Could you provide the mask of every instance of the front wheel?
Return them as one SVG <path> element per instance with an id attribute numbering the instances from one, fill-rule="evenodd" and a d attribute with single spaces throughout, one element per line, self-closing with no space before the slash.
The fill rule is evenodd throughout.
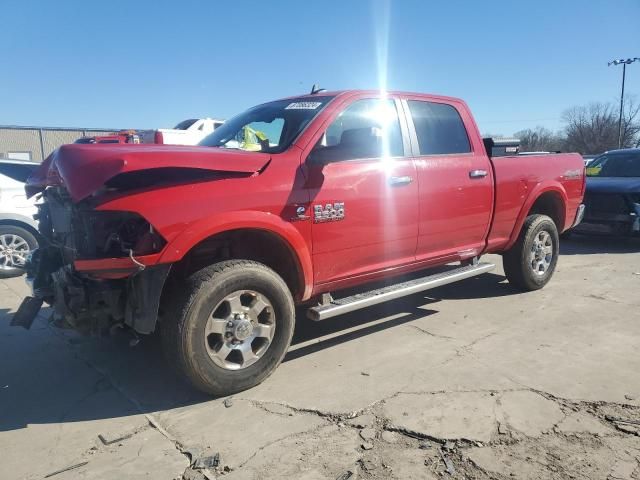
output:
<path id="1" fill-rule="evenodd" d="M 523 291 L 530 291 L 539 289 L 546 285 L 552 276 L 557 263 L 559 251 L 559 237 L 556 225 L 551 218 L 545 215 L 534 214 L 527 217 L 518 239 L 511 249 L 503 254 L 503 264 L 505 273 L 510 283 Z"/>
<path id="2" fill-rule="evenodd" d="M 168 360 L 200 390 L 216 396 L 229 395 L 252 387 L 260 383 L 276 369 L 289 347 L 293 333 L 295 320 L 294 302 L 287 286 L 280 276 L 263 264 L 246 260 L 230 260 L 211 265 L 193 274 L 184 282 L 174 287 L 172 296 L 167 299 L 172 305 L 161 320 L 161 335 Z"/>

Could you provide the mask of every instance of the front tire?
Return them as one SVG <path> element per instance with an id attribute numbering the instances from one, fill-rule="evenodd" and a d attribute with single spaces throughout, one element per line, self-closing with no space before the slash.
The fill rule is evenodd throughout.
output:
<path id="1" fill-rule="evenodd" d="M 216 396 L 224 396 L 248 389 L 262 382 L 277 368 L 287 351 L 294 331 L 295 317 L 294 303 L 290 291 L 281 277 L 268 267 L 257 262 L 245 260 L 230 260 L 211 265 L 193 274 L 173 289 L 173 295 L 167 299 L 172 305 L 161 320 L 160 328 L 165 352 L 169 361 L 201 391 Z"/>
<path id="2" fill-rule="evenodd" d="M 559 237 L 556 225 L 551 218 L 545 215 L 536 214 L 528 216 L 523 226 L 519 237 L 515 244 L 508 251 L 503 254 L 503 265 L 506 276 L 510 283 L 520 290 L 527 291 L 537 290 L 545 286 L 551 278 L 557 263 L 559 251 Z"/>
<path id="3" fill-rule="evenodd" d="M 29 253 L 38 247 L 38 243 L 36 237 L 29 231 L 21 227 L 13 225 L 0 225 L 0 278 L 8 278 L 18 276 L 24 274 L 24 263 Z"/>

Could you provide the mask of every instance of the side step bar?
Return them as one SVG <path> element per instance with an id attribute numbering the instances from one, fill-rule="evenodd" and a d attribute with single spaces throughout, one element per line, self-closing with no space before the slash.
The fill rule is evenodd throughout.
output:
<path id="1" fill-rule="evenodd" d="M 314 321 L 319 321 L 398 298 L 473 277 L 493 270 L 496 266 L 491 263 L 478 263 L 474 265 L 463 266 L 448 271 L 439 273 L 370 291 L 335 300 L 329 303 L 310 308 L 307 312 L 307 316 Z"/>

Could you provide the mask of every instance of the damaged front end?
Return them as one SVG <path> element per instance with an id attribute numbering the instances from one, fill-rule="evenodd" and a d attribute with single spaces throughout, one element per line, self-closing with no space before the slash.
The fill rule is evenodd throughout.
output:
<path id="1" fill-rule="evenodd" d="M 126 211 L 108 210 L 105 205 L 116 198 L 177 185 L 187 185 L 221 179 L 253 176 L 264 170 L 271 160 L 268 154 L 186 146 L 150 145 L 88 145 L 72 144 L 59 147 L 28 177 L 25 188 L 28 196 L 42 195 L 38 216 L 41 246 L 27 262 L 28 281 L 32 283 L 33 296 L 25 299 L 11 323 L 29 328 L 43 303 L 51 304 L 55 322 L 88 333 L 101 333 L 118 325 L 125 325 L 140 333 L 151 333 L 155 328 L 161 292 L 172 265 L 158 263 L 167 241 L 144 217 L 132 210 L 137 210 L 136 200 L 131 201 Z"/>
<path id="2" fill-rule="evenodd" d="M 592 234 L 607 234 L 623 236 L 640 236 L 640 193 L 621 192 L 605 193 L 599 192 L 595 193 L 587 192 L 584 200 L 586 208 L 583 222 L 576 228 L 576 232 Z"/>
<path id="3" fill-rule="evenodd" d="M 29 328 L 43 303 L 53 306 L 53 322 L 59 326 L 70 327 L 87 334 L 102 334 L 117 326 L 128 326 L 142 334 L 151 333 L 155 327 L 162 289 L 170 269 L 171 264 L 155 264 L 166 243 L 149 222 L 134 212 L 96 210 L 91 198 L 75 204 L 63 186 L 47 187 L 43 192 L 38 215 L 41 245 L 27 262 L 27 280 L 32 286 L 33 296 L 25 299 L 13 319 L 12 324 Z"/>

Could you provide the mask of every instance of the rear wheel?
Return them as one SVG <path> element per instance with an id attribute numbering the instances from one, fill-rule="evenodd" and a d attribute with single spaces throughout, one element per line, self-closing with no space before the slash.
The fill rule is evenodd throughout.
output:
<path id="1" fill-rule="evenodd" d="M 38 246 L 37 240 L 33 234 L 24 228 L 12 225 L 0 225 L 0 278 L 7 278 L 20 275 L 25 272 L 23 268 L 28 254 Z"/>
<path id="2" fill-rule="evenodd" d="M 503 256 L 503 264 L 505 273 L 510 283 L 521 290 L 528 291 L 540 289 L 550 280 L 556 267 L 559 251 L 559 238 L 556 225 L 550 217 L 536 214 L 528 216 L 523 226 L 519 238 L 509 251 L 505 252 Z"/>
<path id="3" fill-rule="evenodd" d="M 168 299 L 173 304 L 161 322 L 161 331 L 165 351 L 170 362 L 199 389 L 212 395 L 223 396 L 238 392 L 259 384 L 276 369 L 289 347 L 294 328 L 295 318 L 293 299 L 285 282 L 272 270 L 260 263 L 244 260 L 230 260 L 211 265 L 191 275 L 185 282 L 174 288 L 174 295 Z"/>

